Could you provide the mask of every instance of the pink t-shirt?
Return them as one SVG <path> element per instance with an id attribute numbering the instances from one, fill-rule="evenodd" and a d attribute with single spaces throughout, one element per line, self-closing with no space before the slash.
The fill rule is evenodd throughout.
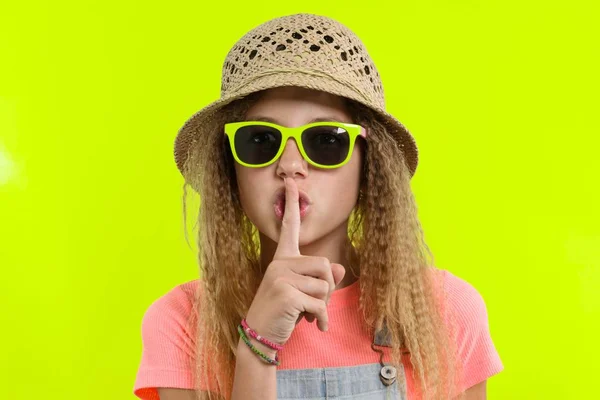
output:
<path id="1" fill-rule="evenodd" d="M 200 280 L 193 280 L 174 288 L 151 304 L 143 317 L 142 326 L 143 352 L 134 387 L 134 394 L 142 400 L 160 400 L 156 388 L 163 387 L 193 389 L 192 367 L 189 360 L 195 353 L 195 338 L 192 327 L 188 326 L 187 321 L 192 309 L 192 301 Z M 352 366 L 379 362 L 379 355 L 370 348 L 373 338 L 363 327 L 358 306 L 360 288 L 358 281 L 351 285 L 333 292 L 328 305 L 329 327 L 328 332 L 321 332 L 314 323 L 308 323 L 304 318 L 297 326 L 279 356 L 281 363 L 277 369 L 303 369 Z M 472 285 L 447 271 L 440 270 L 444 275 L 444 288 L 447 294 L 447 311 L 455 316 L 457 323 L 457 351 L 463 367 L 461 390 L 466 389 L 502 371 L 503 365 L 495 348 L 489 331 L 487 310 L 483 298 Z M 416 398 L 410 362 L 404 362 L 408 400 Z"/>

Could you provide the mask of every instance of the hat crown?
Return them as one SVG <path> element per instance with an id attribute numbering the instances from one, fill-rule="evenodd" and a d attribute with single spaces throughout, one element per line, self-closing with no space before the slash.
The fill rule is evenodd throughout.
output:
<path id="1" fill-rule="evenodd" d="M 262 24 L 245 34 L 230 50 L 223 65 L 221 91 L 221 97 L 235 95 L 256 79 L 273 74 L 289 73 L 305 75 L 308 82 L 314 76 L 327 77 L 349 88 L 367 103 L 385 109 L 384 93 L 379 73 L 361 40 L 347 27 L 331 18 L 310 14 L 296 14 L 273 19 Z"/>

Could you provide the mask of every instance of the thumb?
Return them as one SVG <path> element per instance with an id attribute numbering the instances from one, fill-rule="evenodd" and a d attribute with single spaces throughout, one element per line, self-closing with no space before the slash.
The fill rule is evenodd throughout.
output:
<path id="1" fill-rule="evenodd" d="M 345 268 L 340 264 L 335 263 L 331 263 L 331 267 L 334 280 L 336 286 L 341 282 L 345 275 Z"/>

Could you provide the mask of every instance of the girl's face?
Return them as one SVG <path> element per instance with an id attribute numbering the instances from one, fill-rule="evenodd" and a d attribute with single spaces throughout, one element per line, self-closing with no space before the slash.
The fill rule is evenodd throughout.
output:
<path id="1" fill-rule="evenodd" d="M 260 232 L 274 242 L 278 242 L 281 223 L 280 218 L 277 214 L 277 197 L 285 187 L 283 178 L 287 177 L 294 178 L 301 194 L 305 193 L 311 201 L 307 211 L 302 217 L 299 245 L 304 246 L 325 237 L 333 232 L 346 235 L 346 222 L 357 200 L 359 189 L 363 155 L 362 138 L 357 138 L 350 161 L 341 167 L 333 169 L 319 169 L 309 164 L 303 158 L 294 139 L 290 138 L 280 158 L 269 166 L 260 168 L 251 168 L 235 163 L 240 198 L 243 209 L 248 217 L 256 226 Z M 342 98 L 323 92 L 293 87 L 284 87 L 267 90 L 247 112 L 245 120 L 264 120 L 288 127 L 297 127 L 319 120 L 352 123 L 352 119 Z M 300 209 L 305 206 L 301 200 Z"/>

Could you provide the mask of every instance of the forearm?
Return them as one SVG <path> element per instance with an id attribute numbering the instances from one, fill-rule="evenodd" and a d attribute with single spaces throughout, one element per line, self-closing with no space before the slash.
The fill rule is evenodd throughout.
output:
<path id="1" fill-rule="evenodd" d="M 240 338 L 238 344 L 235 371 L 232 395 L 232 400 L 276 400 L 277 396 L 276 391 L 276 366 L 265 363 L 246 345 L 244 341 Z M 264 353 L 273 358 L 275 354 L 274 352 L 254 339 L 250 338 L 252 344 Z"/>

